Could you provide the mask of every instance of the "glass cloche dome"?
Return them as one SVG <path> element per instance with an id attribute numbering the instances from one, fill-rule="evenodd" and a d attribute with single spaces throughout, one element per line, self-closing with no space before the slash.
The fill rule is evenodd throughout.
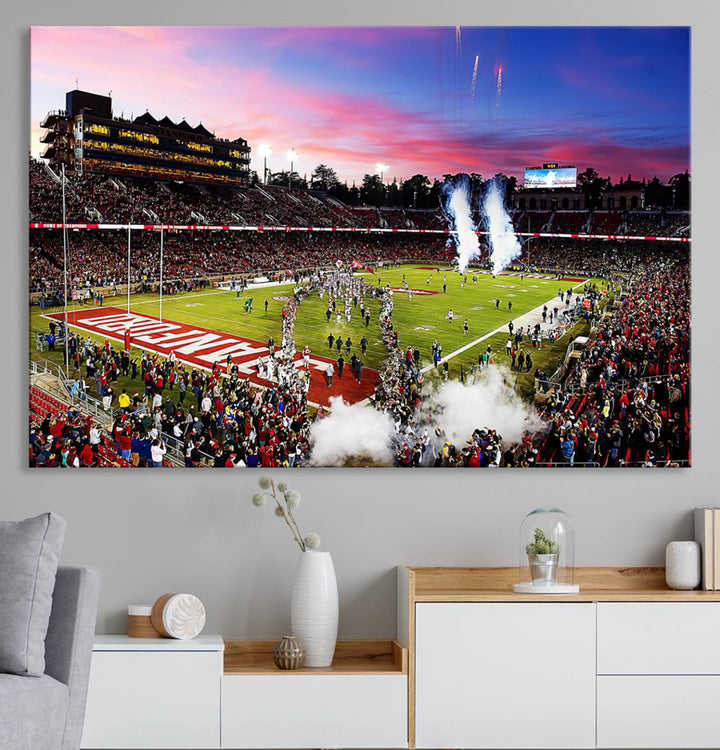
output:
<path id="1" fill-rule="evenodd" d="M 520 593 L 538 593 L 558 594 L 579 593 L 579 587 L 574 581 L 574 531 L 569 517 L 560 509 L 545 506 L 532 511 L 525 517 L 520 528 L 518 582 L 514 587 L 514 591 Z"/>

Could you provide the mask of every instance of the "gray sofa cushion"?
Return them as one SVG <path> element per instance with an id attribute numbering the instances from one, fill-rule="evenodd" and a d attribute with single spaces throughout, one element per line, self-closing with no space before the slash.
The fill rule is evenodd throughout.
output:
<path id="1" fill-rule="evenodd" d="M 0 672 L 37 677 L 43 675 L 45 667 L 45 641 L 50 615 L 58 561 L 66 526 L 64 519 L 52 512 L 19 522 L 0 522 Z"/>
<path id="2" fill-rule="evenodd" d="M 16 675 L 0 674 L 0 750 L 18 750 L 28 748 L 35 750 L 61 750 L 68 704 L 68 687 L 46 675 L 36 679 Z"/>

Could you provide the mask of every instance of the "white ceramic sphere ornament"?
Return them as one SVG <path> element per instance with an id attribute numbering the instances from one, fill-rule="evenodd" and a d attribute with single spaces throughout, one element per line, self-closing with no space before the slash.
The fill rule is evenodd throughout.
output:
<path id="1" fill-rule="evenodd" d="M 160 596 L 153 605 L 151 618 L 153 626 L 161 636 L 185 640 L 195 638 L 202 630 L 205 624 L 205 609 L 201 601 L 192 594 L 180 593 L 171 593 Z"/>

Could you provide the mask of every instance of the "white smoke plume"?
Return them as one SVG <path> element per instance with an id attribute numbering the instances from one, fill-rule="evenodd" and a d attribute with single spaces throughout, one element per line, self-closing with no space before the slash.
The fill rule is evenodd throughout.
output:
<path id="1" fill-rule="evenodd" d="M 504 186 L 500 178 L 494 178 L 489 184 L 486 190 L 483 206 L 484 221 L 488 232 L 491 251 L 490 258 L 493 274 L 497 274 L 509 265 L 511 261 L 521 254 L 521 246 L 514 232 L 512 221 L 504 206 Z"/>
<path id="2" fill-rule="evenodd" d="M 393 453 L 392 442 L 394 434 L 393 422 L 387 414 L 377 410 L 367 404 L 360 403 L 349 405 L 339 397 L 332 397 L 330 401 L 331 413 L 326 417 L 313 423 L 310 429 L 309 439 L 312 447 L 310 464 L 314 466 L 340 466 L 350 462 L 365 462 L 377 465 L 391 466 L 393 462 Z"/>
<path id="3" fill-rule="evenodd" d="M 416 437 L 420 437 L 423 427 L 428 427 L 432 435 L 432 442 L 438 451 L 445 440 L 450 440 L 460 451 L 475 429 L 495 430 L 502 438 L 503 448 L 519 443 L 526 431 L 534 432 L 545 428 L 530 404 L 526 405 L 511 387 L 512 373 L 502 366 L 494 366 L 484 370 L 475 383 L 444 382 L 433 392 L 427 394 L 422 410 L 415 415 Z M 393 466 L 395 448 L 408 438 L 397 433 L 389 416 L 367 404 L 348 405 L 340 398 L 330 398 L 332 414 L 312 424 L 310 431 L 311 452 L 310 463 L 314 466 L 369 465 Z M 432 457 L 428 453 L 423 462 L 429 463 Z"/>
<path id="4" fill-rule="evenodd" d="M 459 271 L 465 272 L 470 261 L 479 256 L 480 250 L 476 227 L 473 221 L 470 200 L 470 182 L 467 175 L 458 175 L 454 180 L 447 182 L 443 185 L 443 207 L 446 215 L 450 222 L 458 256 Z"/>
<path id="5" fill-rule="evenodd" d="M 521 442 L 524 431 L 532 432 L 542 428 L 542 424 L 531 405 L 525 404 L 508 383 L 513 377 L 511 372 L 502 366 L 492 366 L 483 370 L 477 382 L 464 384 L 459 381 L 448 381 L 441 384 L 437 391 L 427 397 L 425 409 L 434 423 L 456 447 L 461 448 L 470 437 L 475 429 L 495 430 L 502 438 L 504 447 Z"/>

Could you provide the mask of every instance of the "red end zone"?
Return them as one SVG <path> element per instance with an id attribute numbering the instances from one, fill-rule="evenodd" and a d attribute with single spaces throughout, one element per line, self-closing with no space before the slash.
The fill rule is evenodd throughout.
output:
<path id="1" fill-rule="evenodd" d="M 238 366 L 241 377 L 247 377 L 254 383 L 266 387 L 274 384 L 258 375 L 257 359 L 268 355 L 268 347 L 263 343 L 235 335 L 211 330 L 144 314 L 126 312 L 116 307 L 98 307 L 68 312 L 68 324 L 84 330 L 122 343 L 128 329 L 133 346 L 167 356 L 173 351 L 178 360 L 194 367 L 209 369 L 218 361 L 224 372 L 228 355 Z M 307 399 L 314 404 L 328 404 L 330 396 L 341 396 L 351 404 L 369 397 L 380 380 L 377 370 L 363 367 L 362 382 L 358 383 L 352 374 L 348 357 L 343 377 L 338 379 L 336 360 L 311 355 L 310 360 L 310 386 Z M 325 370 L 329 362 L 333 362 L 335 373 L 331 387 L 326 384 Z M 56 313 L 43 316 L 64 322 L 64 313 Z M 293 357 L 297 367 L 303 367 L 301 352 Z"/>

